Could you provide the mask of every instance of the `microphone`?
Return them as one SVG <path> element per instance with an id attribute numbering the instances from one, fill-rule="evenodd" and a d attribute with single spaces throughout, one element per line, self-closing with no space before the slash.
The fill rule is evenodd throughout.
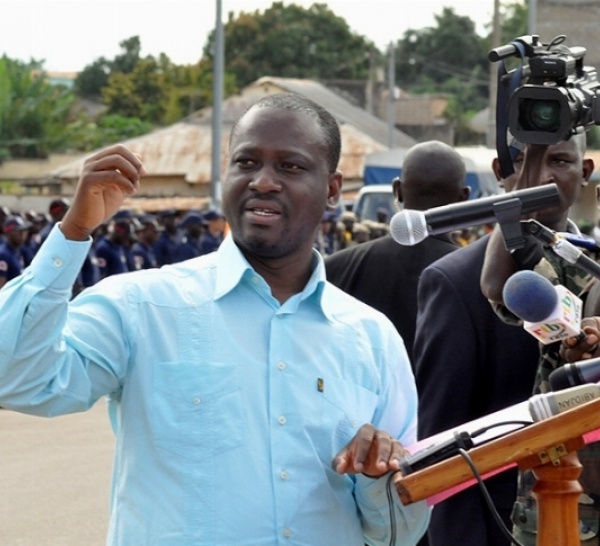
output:
<path id="1" fill-rule="evenodd" d="M 390 221 L 390 232 L 393 239 L 400 244 L 410 246 L 417 244 L 429 236 L 486 223 L 497 222 L 496 207 L 514 199 L 520 201 L 523 215 L 541 209 L 561 204 L 556 184 L 548 184 L 542 186 L 524 189 L 502 194 L 436 207 L 423 211 L 405 209 L 395 214 Z"/>
<path id="2" fill-rule="evenodd" d="M 546 278 L 533 271 L 523 270 L 512 275 L 507 281 L 503 289 L 503 297 L 506 307 L 515 315 L 524 321 L 524 329 L 536 338 L 543 344 L 548 344 L 571 337 L 585 336 L 581 329 L 580 325 L 582 314 L 582 301 L 565 287 L 560 285 L 554 285 Z"/>
<path id="3" fill-rule="evenodd" d="M 600 358 L 585 360 L 566 364 L 550 373 L 548 380 L 553 391 L 556 391 L 589 383 L 594 383 L 600 381 Z"/>
<path id="4" fill-rule="evenodd" d="M 529 400 L 529 411 L 534 421 L 537 422 L 554 416 L 581 405 L 592 401 L 600 397 L 600 386 L 596 382 L 591 384 L 581 385 L 549 393 L 534 395 Z"/>

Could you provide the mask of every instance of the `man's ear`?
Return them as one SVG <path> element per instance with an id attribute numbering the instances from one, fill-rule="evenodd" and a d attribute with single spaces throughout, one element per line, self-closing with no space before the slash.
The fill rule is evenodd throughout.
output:
<path id="1" fill-rule="evenodd" d="M 337 170 L 329 175 L 328 192 L 327 202 L 326 207 L 330 210 L 335 210 L 340 200 L 341 196 L 341 191 L 343 180 L 343 175 L 341 171 Z"/>
<path id="2" fill-rule="evenodd" d="M 500 187 L 504 188 L 504 180 L 502 176 L 501 171 L 500 162 L 498 158 L 497 157 L 492 160 L 492 162 L 491 167 L 498 182 Z"/>
<path id="3" fill-rule="evenodd" d="M 400 177 L 395 177 L 392 181 L 392 189 L 395 196 L 398 202 L 401 203 L 403 202 L 402 187 L 402 183 Z"/>
<path id="4" fill-rule="evenodd" d="M 582 172 L 583 179 L 587 183 L 589 180 L 593 172 L 595 167 L 593 159 L 589 158 L 585 158 L 582 162 L 583 174 Z"/>
<path id="5" fill-rule="evenodd" d="M 501 174 L 501 170 L 500 163 L 499 159 L 497 157 L 492 160 L 492 162 L 491 166 L 494 173 L 498 182 L 501 182 L 503 178 Z"/>

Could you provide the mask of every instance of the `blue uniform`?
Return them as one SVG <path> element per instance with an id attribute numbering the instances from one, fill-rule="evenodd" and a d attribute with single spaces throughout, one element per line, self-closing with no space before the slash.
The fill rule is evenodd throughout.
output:
<path id="1" fill-rule="evenodd" d="M 126 246 L 118 245 L 107 238 L 104 238 L 98 242 L 96 249 L 96 256 L 101 278 L 129 271 L 128 257 Z"/>
<path id="2" fill-rule="evenodd" d="M 218 249 L 223 239 L 223 235 L 216 236 L 207 231 L 201 236 L 200 241 L 200 248 L 201 254 L 207 254 L 214 251 Z"/>
<path id="3" fill-rule="evenodd" d="M 135 242 L 131 249 L 131 257 L 132 255 L 135 270 L 154 268 L 158 266 L 157 260 L 152 247 L 151 247 L 140 242 Z"/>
<path id="4" fill-rule="evenodd" d="M 154 244 L 153 249 L 157 262 L 159 266 L 167 264 L 175 263 L 177 251 L 181 243 L 181 235 L 172 236 L 166 232 L 162 232 L 155 244 Z"/>
<path id="5" fill-rule="evenodd" d="M 25 265 L 25 258 L 20 248 L 15 249 L 6 242 L 4 242 L 0 244 L 0 277 L 6 279 L 7 281 L 12 279 L 21 274 Z"/>

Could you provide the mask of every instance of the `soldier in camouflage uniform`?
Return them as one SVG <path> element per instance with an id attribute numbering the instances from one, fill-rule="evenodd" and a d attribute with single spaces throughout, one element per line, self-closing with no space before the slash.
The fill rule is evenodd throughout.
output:
<path id="1" fill-rule="evenodd" d="M 584 492 L 580 497 L 580 540 L 586 546 L 598 546 L 598 526 L 600 514 L 600 476 L 596 470 L 600 456 L 600 442 L 586 446 L 578 452 L 578 457 L 583 469 L 580 479 Z M 531 494 L 531 490 L 535 482 L 532 471 L 520 473 L 517 500 L 513 509 L 514 535 L 524 546 L 536 546 L 537 518 L 535 500 Z M 579 296 L 585 303 L 592 281 L 589 274 L 581 269 L 565 262 L 548 249 L 544 253 L 545 260 L 533 269 L 537 272 L 543 274 L 555 284 L 560 284 Z M 561 341 L 547 345 L 541 345 L 541 355 L 532 394 L 552 392 L 548 378 L 551 373 L 566 362 L 560 353 Z"/>
<path id="2" fill-rule="evenodd" d="M 550 229 L 561 232 L 577 230 L 576 226 L 568 220 L 568 211 L 578 198 L 582 186 L 587 183 L 594 167 L 592 159 L 584 159 L 585 149 L 584 133 L 552 146 L 529 146 L 515 164 L 516 177 L 515 190 L 552 183 L 557 185 L 561 199 L 561 205 L 536 213 L 536 219 Z M 498 314 L 508 323 L 522 326 L 522 322 L 504 307 L 502 299 L 502 289 L 507 279 L 518 270 L 530 269 L 536 271 L 556 284 L 561 284 L 585 300 L 592 281 L 586 272 L 564 261 L 531 236 L 524 248 L 513 252 L 506 251 L 500 229 L 496 227 L 488 245 L 481 281 L 483 293 L 487 296 Z M 580 498 L 580 535 L 583 545 L 590 546 L 597 544 L 600 491 L 600 475 L 596 475 L 595 468 L 600 457 L 599 444 L 593 444 L 577 452 L 583 468 L 581 483 L 585 492 Z M 532 472 L 522 472 L 519 478 L 518 497 L 513 510 L 514 536 L 525 546 L 536 546 L 537 520 L 535 501 L 531 491 L 534 481 Z M 561 341 L 550 345 L 540 345 L 540 360 L 536 379 L 531 394 L 550 392 L 548 377 L 553 370 L 566 362 L 560 354 Z"/>

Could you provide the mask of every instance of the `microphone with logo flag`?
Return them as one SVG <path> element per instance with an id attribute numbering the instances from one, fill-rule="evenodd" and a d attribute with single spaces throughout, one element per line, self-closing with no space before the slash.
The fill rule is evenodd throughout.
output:
<path id="1" fill-rule="evenodd" d="M 545 345 L 571 337 L 585 336 L 580 327 L 582 312 L 582 301 L 564 286 L 560 285 L 554 285 L 547 279 L 534 271 L 524 270 L 512 275 L 507 281 L 503 289 L 503 298 L 507 309 L 524 321 L 524 329 Z"/>

